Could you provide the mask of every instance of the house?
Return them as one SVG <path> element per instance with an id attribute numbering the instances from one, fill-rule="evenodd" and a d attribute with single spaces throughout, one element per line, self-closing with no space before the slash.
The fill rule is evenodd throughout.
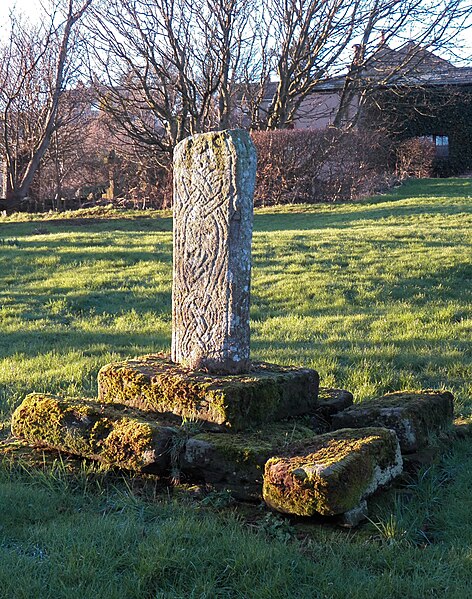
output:
<path id="1" fill-rule="evenodd" d="M 400 140 L 417 137 L 433 142 L 436 150 L 436 170 L 438 174 L 452 174 L 472 169 L 472 67 L 459 67 L 412 42 L 408 43 L 398 49 L 393 49 L 383 43 L 371 58 L 356 67 L 355 55 L 349 74 L 320 81 L 313 92 L 302 101 L 293 124 L 294 129 L 321 129 L 353 122 L 360 128 L 383 130 L 393 137 Z M 276 83 L 270 83 L 265 96 L 268 104 Z M 355 47 L 355 53 L 359 51 L 359 47 Z"/>

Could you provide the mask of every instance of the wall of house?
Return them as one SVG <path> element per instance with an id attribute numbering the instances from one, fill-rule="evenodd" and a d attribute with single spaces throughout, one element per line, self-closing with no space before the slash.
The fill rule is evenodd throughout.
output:
<path id="1" fill-rule="evenodd" d="M 329 93 L 314 93 L 303 100 L 297 112 L 297 116 L 294 122 L 294 129 L 301 129 L 322 130 L 333 124 L 333 122 L 339 108 L 340 100 L 340 94 L 337 92 Z"/>
<path id="2" fill-rule="evenodd" d="M 472 85 L 470 86 L 438 86 L 434 88 L 421 88 L 405 90 L 387 90 L 379 91 L 365 110 L 361 125 L 367 128 L 383 129 L 392 137 L 399 140 L 417 137 L 448 137 L 448 155 L 440 156 L 438 151 L 435 168 L 438 175 L 445 176 L 463 173 L 472 169 Z"/>
<path id="3" fill-rule="evenodd" d="M 340 105 L 341 90 L 329 92 L 316 92 L 311 94 L 303 100 L 297 112 L 296 118 L 294 122 L 294 129 L 300 129 L 321 130 L 333 125 L 335 119 Z M 358 108 L 358 100 L 356 97 L 349 108 L 347 115 L 347 120 L 351 119 L 356 115 Z"/>

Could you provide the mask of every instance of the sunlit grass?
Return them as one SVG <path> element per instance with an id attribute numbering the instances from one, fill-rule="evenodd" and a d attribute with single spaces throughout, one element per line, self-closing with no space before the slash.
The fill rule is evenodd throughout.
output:
<path id="1" fill-rule="evenodd" d="M 309 541 L 296 542 L 296 526 L 260 515 L 262 524 L 249 528 L 236 516 L 215 517 L 206 505 L 169 502 L 161 493 L 154 502 L 138 495 L 125 481 L 90 472 L 78 477 L 49 471 L 44 475 L 3 465 L 0 471 L 0 597 L 137 597 L 419 597 L 467 597 L 470 591 L 472 448 L 468 440 L 456 443 L 442 462 L 427 470 L 400 495 L 385 496 L 371 514 L 372 523 L 354 535 L 325 528 L 311 529 Z M 412 182 L 388 195 L 352 204 L 281 207 L 256 211 L 253 249 L 252 326 L 252 356 L 256 359 L 315 367 L 320 372 L 322 385 L 350 389 L 358 402 L 401 388 L 442 387 L 455 392 L 457 415 L 470 415 L 472 406 L 472 180 Z M 108 361 L 170 348 L 171 324 L 172 226 L 170 214 L 94 210 L 44 217 L 21 215 L 0 219 L 0 435 L 6 436 L 11 413 L 28 391 L 46 391 L 95 396 L 97 370 Z"/>

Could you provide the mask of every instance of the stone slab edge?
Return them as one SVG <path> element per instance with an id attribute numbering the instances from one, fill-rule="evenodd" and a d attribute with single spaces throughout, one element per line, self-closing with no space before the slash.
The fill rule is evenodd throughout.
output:
<path id="1" fill-rule="evenodd" d="M 254 363 L 251 371 L 243 375 L 216 375 L 175 365 L 167 356 L 158 354 L 106 365 L 100 371 L 98 377 L 99 401 L 106 403 L 116 403 L 128 405 L 142 410 L 161 414 L 168 413 L 212 423 L 220 427 L 238 431 L 264 423 L 313 412 L 316 408 L 319 384 L 319 374 L 311 369 L 280 366 L 264 363 Z"/>
<path id="2" fill-rule="evenodd" d="M 398 440 L 394 431 L 382 428 L 365 428 L 361 429 L 344 429 L 318 436 L 311 444 L 292 447 L 290 455 L 277 456 L 268 460 L 265 466 L 263 492 L 264 500 L 268 506 L 280 512 L 302 516 L 312 516 L 318 514 L 329 516 L 345 513 L 359 506 L 364 499 L 389 482 L 402 472 L 403 463 Z"/>
<path id="3" fill-rule="evenodd" d="M 304 418 L 268 424 L 243 433 L 213 432 L 204 432 L 194 436 L 187 441 L 185 449 L 182 454 L 180 463 L 182 471 L 193 479 L 199 480 L 216 487 L 229 489 L 236 498 L 244 500 L 261 500 L 264 466 L 269 458 L 286 450 L 294 442 L 308 442 L 318 436 L 306 423 Z"/>
<path id="4" fill-rule="evenodd" d="M 66 398 L 48 394 L 32 393 L 26 397 L 13 414 L 11 428 L 14 436 L 39 446 L 63 451 L 102 462 L 107 465 L 132 470 L 150 469 L 156 473 L 164 473 L 170 468 L 170 450 L 173 438 L 177 432 L 175 428 L 146 421 L 130 409 L 118 410 L 111 406 L 104 406 L 94 401 L 78 398 Z"/>
<path id="5" fill-rule="evenodd" d="M 381 426 L 395 430 L 399 439 L 402 452 L 409 453 L 420 450 L 428 446 L 431 436 L 437 435 L 442 429 L 452 425 L 453 413 L 453 396 L 450 392 L 435 390 L 423 390 L 419 391 L 401 391 L 387 394 L 381 397 L 354 405 L 332 416 L 332 429 L 345 428 L 357 428 L 367 426 Z"/>

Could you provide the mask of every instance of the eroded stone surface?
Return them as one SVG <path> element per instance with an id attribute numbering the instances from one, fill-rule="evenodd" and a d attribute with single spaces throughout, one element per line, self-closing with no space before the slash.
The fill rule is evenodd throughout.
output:
<path id="1" fill-rule="evenodd" d="M 419 450 L 427 446 L 431 436 L 435 436 L 441 429 L 451 425 L 453 416 L 453 395 L 446 391 L 425 390 L 427 391 L 402 391 L 388 394 L 374 400 L 354 405 L 333 416 L 332 423 L 332 429 L 349 427 L 354 428 L 369 426 L 381 426 L 395 430 L 399 439 L 402 452 L 408 453 Z"/>
<path id="2" fill-rule="evenodd" d="M 326 423 L 331 423 L 333 415 L 349 407 L 353 404 L 353 395 L 348 391 L 340 389 L 320 387 L 318 397 L 318 404 L 316 414 L 320 419 Z M 329 426 L 325 429 L 329 431 Z"/>
<path id="3" fill-rule="evenodd" d="M 63 451 L 84 457 L 98 460 L 106 464 L 132 470 L 140 470 L 148 468 L 157 473 L 164 473 L 170 466 L 170 446 L 177 429 L 147 421 L 129 409 L 116 409 L 110 406 L 103 406 L 93 401 L 77 398 L 65 398 L 47 394 L 34 393 L 27 396 L 12 416 L 12 434 L 33 444 Z"/>
<path id="4" fill-rule="evenodd" d="M 349 528 L 356 527 L 368 517 L 368 507 L 367 502 L 364 498 L 359 505 L 347 511 L 342 514 L 339 521 L 340 525 Z"/>
<path id="5" fill-rule="evenodd" d="M 399 475 L 402 471 L 402 460 L 398 440 L 394 431 L 381 428 L 365 428 L 361 429 L 344 429 L 318 436 L 311 443 L 292 446 L 288 455 L 270 458 L 265 465 L 263 492 L 264 500 L 268 506 L 280 512 L 303 516 L 342 514 L 357 507 L 367 497 Z"/>
<path id="6" fill-rule="evenodd" d="M 103 402 L 124 404 L 144 410 L 163 413 L 167 412 L 212 423 L 235 430 L 240 430 L 263 423 L 311 412 L 316 408 L 319 378 L 315 370 L 278 366 L 265 363 L 254 363 L 250 371 L 243 375 L 217 375 L 177 365 L 164 355 L 149 355 L 137 359 L 105 365 L 98 374 L 99 400 Z"/>
<path id="7" fill-rule="evenodd" d="M 256 152 L 247 131 L 236 130 L 195 135 L 180 142 L 174 150 L 174 249 L 172 361 L 189 367 L 223 373 L 237 373 L 249 368 L 249 305 L 253 211 L 253 197 L 256 168 Z"/>
<path id="8" fill-rule="evenodd" d="M 308 442 L 316 436 L 315 432 L 303 423 L 295 421 L 285 421 L 287 422 L 270 424 L 244 433 L 237 434 L 209 432 L 201 433 L 188 440 L 181 459 L 181 469 L 192 479 L 199 480 L 216 487 L 229 489 L 236 498 L 245 500 L 262 499 L 262 482 L 265 462 L 274 455 L 286 450 L 292 443 L 301 441 Z"/>

